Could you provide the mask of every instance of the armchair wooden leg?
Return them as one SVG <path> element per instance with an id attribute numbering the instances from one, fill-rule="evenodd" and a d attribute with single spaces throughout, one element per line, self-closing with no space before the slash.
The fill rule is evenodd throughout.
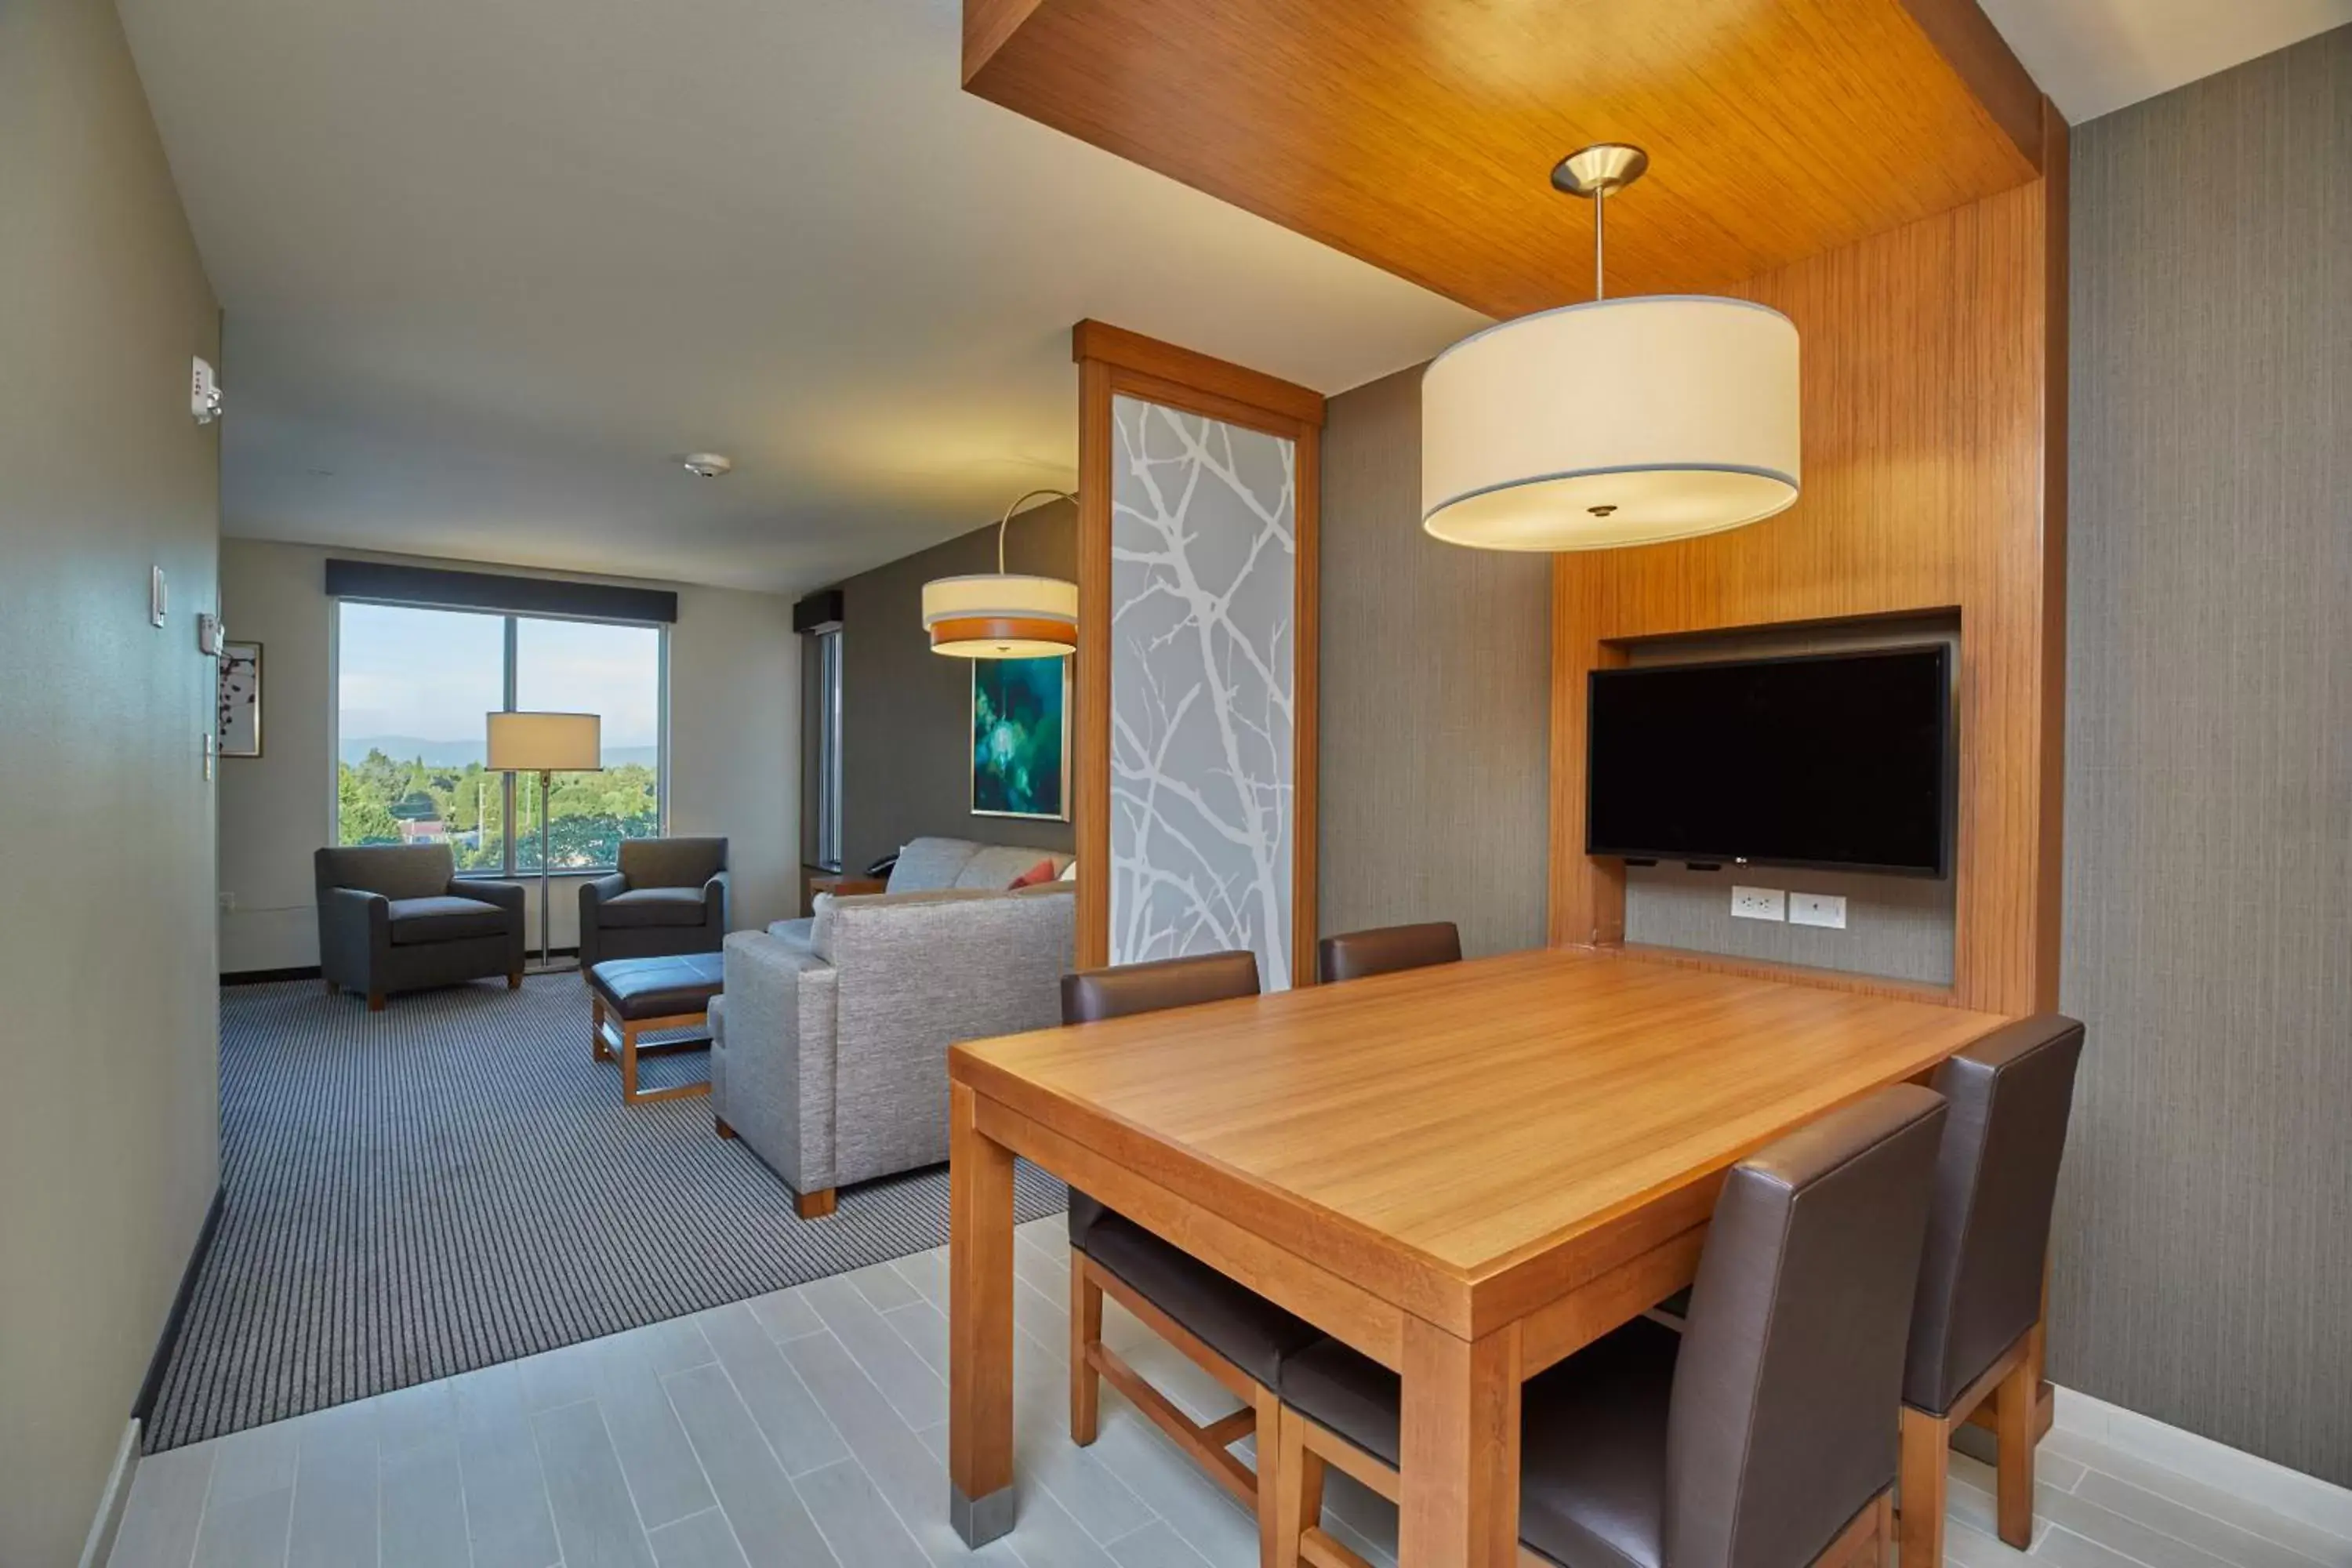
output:
<path id="1" fill-rule="evenodd" d="M 341 988 L 337 982 L 331 979 L 325 979 L 324 984 L 325 993 L 330 996 L 339 995 Z"/>
<path id="2" fill-rule="evenodd" d="M 1949 1426 L 1944 1419 L 1905 1406 L 1901 1410 L 1899 1474 L 1901 1488 L 1898 1538 L 1902 1568 L 1941 1568 L 1948 1499 Z"/>
<path id="3" fill-rule="evenodd" d="M 837 1189 L 828 1188 L 816 1191 L 795 1194 L 795 1210 L 799 1217 L 812 1220 L 828 1216 L 835 1213 L 837 1205 Z"/>
<path id="4" fill-rule="evenodd" d="M 1995 1390 L 1997 1522 L 2000 1539 L 2021 1552 L 2030 1547 L 2033 1529 L 2035 1415 L 2039 1390 L 2037 1360 L 2032 1354 L 2021 1355 Z"/>
<path id="5" fill-rule="evenodd" d="M 386 999 L 384 994 L 378 991 L 370 991 L 368 1000 L 368 1007 L 370 1012 L 383 1012 L 386 1007 Z"/>
<path id="6" fill-rule="evenodd" d="M 509 971 L 507 977 L 509 991 L 520 989 L 521 985 L 523 976 L 521 971 Z"/>
<path id="7" fill-rule="evenodd" d="M 1087 1255 L 1075 1247 L 1070 1249 L 1071 1272 L 1069 1364 L 1070 1375 L 1070 1427 L 1072 1441 L 1081 1447 L 1092 1444 L 1097 1436 L 1099 1401 L 1099 1373 L 1088 1356 L 1088 1347 L 1100 1340 L 1104 1293 L 1089 1274 Z"/>
<path id="8" fill-rule="evenodd" d="M 1303 1418 L 1286 1409 L 1278 1409 L 1274 1433 L 1262 1424 L 1257 1436 L 1261 1457 L 1272 1449 L 1279 1455 L 1273 1471 L 1273 1537 L 1270 1546 L 1262 1542 L 1262 1557 L 1275 1568 L 1300 1568 L 1302 1537 L 1307 1529 L 1320 1524 L 1325 1478 L 1325 1460 L 1305 1446 Z M 1262 1495 L 1267 1480 L 1261 1472 Z"/>
<path id="9" fill-rule="evenodd" d="M 720 1140 L 734 1140 L 738 1135 L 730 1123 L 722 1117 L 714 1117 L 715 1132 Z"/>

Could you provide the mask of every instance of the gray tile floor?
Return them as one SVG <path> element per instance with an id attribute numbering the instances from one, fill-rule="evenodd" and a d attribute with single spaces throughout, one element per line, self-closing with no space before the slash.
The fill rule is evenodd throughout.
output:
<path id="1" fill-rule="evenodd" d="M 974 1563 L 1009 1568 L 1244 1568 L 1257 1561 L 1251 1521 L 1108 1387 L 1098 1442 L 1084 1451 L 1066 1441 L 1066 1260 L 1058 1215 L 1021 1229 L 1016 1358 L 1021 1514 L 1013 1534 L 976 1553 L 964 1549 L 945 1522 L 946 1267 L 940 1251 L 175 1450 L 142 1464 L 112 1561 L 113 1568 L 355 1564 L 370 1568 L 744 1568 L 747 1564 L 894 1568 Z M 2061 1430 L 2042 1449 L 2037 1537 L 2028 1555 L 1993 1539 L 1990 1472 L 1956 1454 L 1949 1555 L 1958 1568 L 2352 1568 L 2352 1542 Z M 1112 1306 L 1105 1329 L 1126 1355 L 1203 1419 L 1232 1407 L 1226 1394 Z M 1393 1563 L 1394 1510 L 1335 1474 L 1336 1531 L 1381 1564 Z"/>

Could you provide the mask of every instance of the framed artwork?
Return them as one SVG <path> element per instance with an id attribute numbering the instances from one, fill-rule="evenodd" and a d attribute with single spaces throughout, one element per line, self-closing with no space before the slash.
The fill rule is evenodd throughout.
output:
<path id="1" fill-rule="evenodd" d="M 259 643 L 226 641 L 217 661 L 218 686 L 216 722 L 219 739 L 218 754 L 223 757 L 259 758 L 263 753 L 262 725 L 262 647 Z"/>
<path id="2" fill-rule="evenodd" d="M 971 721 L 972 815 L 1068 821 L 1069 761 L 1066 718 L 1069 705 L 1069 659 L 1057 658 L 973 660 Z"/>

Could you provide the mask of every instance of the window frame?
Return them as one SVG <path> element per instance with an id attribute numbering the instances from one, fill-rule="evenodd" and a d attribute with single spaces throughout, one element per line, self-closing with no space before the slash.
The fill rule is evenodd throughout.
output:
<path id="1" fill-rule="evenodd" d="M 342 651 L 342 607 L 346 605 L 484 616 L 502 621 L 502 711 L 517 711 L 519 623 L 527 620 L 619 626 L 655 631 L 656 700 L 655 790 L 656 837 L 668 834 L 670 743 L 670 625 L 667 622 L 540 613 L 530 614 L 461 605 L 438 605 L 360 595 L 331 595 L 328 776 L 327 792 L 333 838 L 340 844 L 341 826 L 337 765 L 341 753 L 341 683 Z M 502 773 L 502 866 L 460 870 L 456 873 L 457 880 L 511 880 L 539 878 L 541 871 L 518 867 L 516 830 L 517 773 Z M 617 859 L 612 863 L 552 868 L 555 879 L 604 876 L 617 870 Z"/>

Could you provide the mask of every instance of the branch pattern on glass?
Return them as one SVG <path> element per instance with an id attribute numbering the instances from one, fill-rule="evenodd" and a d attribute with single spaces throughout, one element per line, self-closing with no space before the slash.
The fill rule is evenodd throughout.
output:
<path id="1" fill-rule="evenodd" d="M 1112 516 L 1110 958 L 1119 963 L 1237 948 L 1255 952 L 1266 989 L 1288 986 L 1294 758 L 1296 450 L 1289 440 L 1131 398 L 1115 398 Z"/>

